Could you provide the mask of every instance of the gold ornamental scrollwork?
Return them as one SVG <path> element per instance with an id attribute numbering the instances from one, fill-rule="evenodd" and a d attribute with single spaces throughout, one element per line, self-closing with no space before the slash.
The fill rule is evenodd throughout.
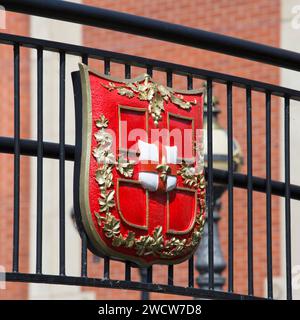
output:
<path id="1" fill-rule="evenodd" d="M 138 97 L 138 99 L 144 101 L 148 101 L 148 110 L 152 117 L 155 125 L 158 125 L 158 123 L 162 118 L 162 113 L 165 109 L 164 104 L 170 101 L 177 106 L 182 109 L 188 110 L 194 105 L 196 105 L 196 100 L 192 101 L 186 101 L 183 96 L 183 95 L 175 93 L 172 89 L 151 81 L 151 77 L 147 74 L 145 74 L 143 79 L 140 81 L 118 85 L 112 82 L 108 82 L 108 85 L 101 83 L 101 85 L 110 91 L 117 90 L 118 94 L 129 98 Z"/>

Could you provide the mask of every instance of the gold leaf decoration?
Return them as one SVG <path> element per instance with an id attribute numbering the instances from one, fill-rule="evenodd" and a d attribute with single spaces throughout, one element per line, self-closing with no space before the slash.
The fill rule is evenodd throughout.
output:
<path id="1" fill-rule="evenodd" d="M 149 250 L 146 250 L 152 245 L 153 239 L 152 237 L 148 235 L 149 236 L 142 236 L 137 240 L 136 241 L 137 256 L 138 255 L 140 256 L 149 254 Z"/>
<path id="2" fill-rule="evenodd" d="M 168 252 L 164 254 L 166 255 L 171 256 L 177 256 L 185 249 L 186 239 L 181 240 L 177 238 L 173 237 L 171 239 L 167 241 L 166 246 L 166 250 L 167 248 Z"/>
<path id="3" fill-rule="evenodd" d="M 122 87 L 120 88 L 118 88 L 118 93 L 123 96 L 126 96 L 130 98 L 133 98 L 135 94 L 134 93 L 132 90 Z"/>
<path id="4" fill-rule="evenodd" d="M 169 174 L 171 170 L 170 166 L 164 163 L 157 165 L 156 168 L 158 172 L 160 172 L 159 176 L 162 181 L 165 182 L 166 182 L 168 174 Z"/>
<path id="5" fill-rule="evenodd" d="M 119 235 L 115 235 L 113 238 L 112 243 L 113 246 L 118 247 L 122 246 L 124 242 L 124 239 L 122 235 L 120 233 Z"/>
<path id="6" fill-rule="evenodd" d="M 118 161 L 116 165 L 116 169 L 120 172 L 119 173 L 125 177 L 129 178 L 133 176 L 134 164 L 136 163 L 133 161 L 128 161 L 130 162 L 125 161 L 125 160 L 123 155 L 120 155 L 118 159 Z"/>
<path id="7" fill-rule="evenodd" d="M 183 178 L 184 184 L 188 185 L 188 186 L 193 188 L 197 188 L 198 184 L 198 179 L 196 175 L 195 174 L 195 167 L 183 161 L 180 169 L 178 172 L 181 176 Z"/>
<path id="8" fill-rule="evenodd" d="M 100 130 L 94 134 L 94 136 L 97 142 L 97 146 L 93 151 L 93 155 L 96 159 L 99 164 L 112 164 L 115 162 L 115 158 L 113 153 L 112 150 L 113 138 L 111 134 L 106 132 L 105 129 L 108 124 L 107 118 L 103 117 L 105 118 L 100 117 L 100 119 L 96 121 L 96 127 L 98 122 L 98 126 L 102 126 Z"/>
<path id="9" fill-rule="evenodd" d="M 115 206 L 114 195 L 115 191 L 113 190 L 108 191 L 108 193 L 102 190 L 102 191 L 100 194 L 101 198 L 99 198 L 100 212 L 109 212 L 111 208 L 112 208 Z"/>
<path id="10" fill-rule="evenodd" d="M 107 214 L 104 225 L 103 229 L 107 238 L 114 238 L 120 235 L 120 221 L 115 218 L 112 214 Z"/>
<path id="11" fill-rule="evenodd" d="M 97 127 L 102 129 L 103 128 L 107 128 L 108 124 L 108 120 L 106 119 L 104 115 L 101 115 L 99 119 L 97 120 L 96 121 L 96 125 Z"/>
<path id="12" fill-rule="evenodd" d="M 201 238 L 202 234 L 200 231 L 196 231 L 194 232 L 193 232 L 191 240 L 191 246 L 196 246 L 199 242 Z"/>
<path id="13" fill-rule="evenodd" d="M 114 83 L 110 82 L 109 81 L 108 85 L 101 84 L 110 91 L 113 91 L 116 87 Z"/>
<path id="14" fill-rule="evenodd" d="M 111 148 L 113 141 L 112 135 L 104 131 L 103 128 L 102 129 L 95 133 L 94 135 L 98 144 L 100 145 L 102 149 L 107 150 L 108 150 Z"/>
<path id="15" fill-rule="evenodd" d="M 126 248 L 132 248 L 135 244 L 135 233 L 131 231 L 130 230 L 127 236 L 124 240 L 124 244 Z"/>
<path id="16" fill-rule="evenodd" d="M 194 146 L 196 157 L 196 165 L 195 167 L 192 163 L 188 163 L 184 161 L 182 161 L 182 162 L 180 170 L 178 170 L 177 174 L 181 175 L 184 181 L 184 183 L 190 187 L 195 188 L 202 188 L 202 190 L 205 186 L 204 169 L 204 158 L 203 141 L 202 143 L 203 136 L 199 137 L 197 137 L 197 141 L 196 141 Z"/>
<path id="17" fill-rule="evenodd" d="M 158 255 L 160 252 L 164 247 L 164 239 L 162 233 L 162 226 L 159 226 L 154 229 L 152 236 L 148 235 L 149 236 L 141 236 L 136 242 L 137 254 L 141 256 L 142 255 L 146 256 L 151 254 L 152 255 Z"/>
<path id="18" fill-rule="evenodd" d="M 109 188 L 113 185 L 113 181 L 112 166 L 108 165 L 109 164 L 104 164 L 103 166 L 98 168 L 96 171 L 96 180 L 98 183 L 101 191 Z"/>
<path id="19" fill-rule="evenodd" d="M 162 113 L 164 110 L 164 104 L 170 101 L 174 104 L 183 109 L 188 110 L 194 105 L 196 105 L 197 101 L 186 101 L 183 95 L 177 94 L 170 88 L 168 88 L 160 84 L 153 82 L 152 81 L 149 75 L 145 74 L 144 79 L 139 82 L 125 83 L 118 86 L 111 82 L 108 83 L 108 85 L 101 83 L 101 85 L 110 91 L 117 89 L 118 94 L 132 98 L 136 95 L 140 101 L 149 101 L 148 109 L 156 126 L 158 123 L 162 118 Z"/>

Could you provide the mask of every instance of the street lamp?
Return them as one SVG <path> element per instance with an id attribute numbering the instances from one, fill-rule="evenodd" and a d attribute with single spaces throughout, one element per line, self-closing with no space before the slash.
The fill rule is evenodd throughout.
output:
<path id="1" fill-rule="evenodd" d="M 212 206 L 213 210 L 213 240 L 214 246 L 213 250 L 214 266 L 214 290 L 221 290 L 225 282 L 225 278 L 221 275 L 226 267 L 226 263 L 221 248 L 219 236 L 218 223 L 220 219 L 221 201 L 221 197 L 226 190 L 226 185 L 214 183 L 213 188 L 213 202 Z M 215 169 L 228 170 L 228 162 L 227 143 L 228 145 L 227 131 L 221 127 L 218 121 L 218 115 L 221 111 L 218 109 L 219 101 L 213 96 L 212 103 L 212 109 L 213 151 L 213 168 Z M 205 289 L 209 289 L 209 265 L 208 242 L 208 223 L 206 223 L 204 229 L 203 237 L 197 250 L 196 255 L 196 267 L 199 273 L 197 279 L 197 283 L 200 288 Z M 233 171 L 239 171 L 243 161 L 242 154 L 240 147 L 236 140 L 233 138 Z M 205 164 L 207 164 L 207 96 L 205 96 L 204 107 L 204 113 L 203 138 L 204 144 Z"/>

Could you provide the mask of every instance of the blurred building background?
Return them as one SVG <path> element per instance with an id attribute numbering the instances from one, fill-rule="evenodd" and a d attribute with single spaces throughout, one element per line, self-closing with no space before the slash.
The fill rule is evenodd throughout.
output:
<path id="1" fill-rule="evenodd" d="M 291 23 L 296 14 L 291 10 L 298 4 L 299 0 L 180 0 L 125 1 L 117 0 L 83 0 L 78 2 L 189 26 L 300 52 L 300 30 Z M 295 72 L 210 52 L 120 33 L 7 12 L 7 28 L 3 32 L 65 42 L 146 57 L 221 72 L 252 79 L 299 89 L 300 76 Z M 34 271 L 35 264 L 36 188 L 36 160 L 22 155 L 21 159 L 20 242 L 20 272 Z M 0 299 L 139 299 L 140 292 L 121 290 L 97 289 L 39 284 L 7 283 L 7 290 L 0 290 Z M 58 161 L 44 159 L 43 273 L 58 273 L 58 238 L 59 213 L 58 206 Z M 13 192 L 13 155 L 0 154 L 0 264 L 10 270 L 12 262 Z M 21 139 L 36 139 L 36 53 L 30 49 L 21 48 Z M 234 288 L 239 293 L 247 293 L 247 190 L 234 189 Z M 58 54 L 44 53 L 44 140 L 58 142 L 58 78 L 59 66 Z M 266 295 L 266 236 L 265 213 L 266 203 L 264 194 L 254 193 L 254 295 Z M 11 47 L 0 45 L 0 111 L 0 136 L 13 136 L 13 56 Z M 279 197 L 272 197 L 274 295 L 278 298 L 285 298 L 284 270 L 284 231 L 282 201 Z M 71 218 L 72 204 L 73 163 L 66 162 L 66 251 L 67 275 L 80 275 L 80 240 Z M 265 178 L 265 95 L 253 92 L 253 175 Z M 283 180 L 283 168 L 282 99 L 273 97 L 272 105 L 272 179 Z M 233 100 L 234 124 L 233 133 L 246 156 L 246 102 L 245 90 L 234 88 Z M 300 183 L 299 151 L 300 127 L 297 123 L 300 116 L 300 104 L 292 103 L 291 108 L 291 183 Z M 68 56 L 66 80 L 66 144 L 75 143 L 73 93 L 70 72 L 78 69 L 78 58 Z M 295 271 L 300 263 L 300 252 L 296 247 L 300 240 L 300 234 L 293 226 L 300 225 L 299 204 L 292 200 L 292 265 Z M 220 228 L 220 237 L 225 260 L 227 260 L 227 194 L 223 195 Z M 226 88 L 221 85 L 214 85 L 214 94 L 220 100 L 220 123 L 226 129 Z M 103 261 L 89 254 L 88 275 L 98 277 L 103 276 Z M 174 267 L 174 285 L 187 285 L 187 262 Z M 167 283 L 167 267 L 153 266 L 154 282 Z M 111 278 L 117 279 L 124 274 L 124 264 L 111 261 Z M 186 79 L 174 76 L 174 88 L 186 88 Z M 111 74 L 124 76 L 124 70 L 112 63 Z M 90 60 L 91 67 L 103 72 L 103 62 Z M 181 298 L 153 293 L 151 299 Z M 154 72 L 154 79 L 166 82 L 165 78 L 158 72 Z M 132 68 L 132 77 L 146 70 Z M 140 280 L 136 269 L 133 273 L 133 280 Z M 294 298 L 300 298 L 300 290 L 294 290 Z M 194 82 L 194 88 L 201 85 L 201 80 Z M 241 172 L 246 173 L 246 160 Z M 227 278 L 227 268 L 223 274 Z"/>

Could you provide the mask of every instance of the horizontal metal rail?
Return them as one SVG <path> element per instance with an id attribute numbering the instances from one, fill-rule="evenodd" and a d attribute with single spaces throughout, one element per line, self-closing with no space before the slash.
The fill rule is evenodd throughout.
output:
<path id="1" fill-rule="evenodd" d="M 37 150 L 38 142 L 33 140 L 25 139 L 20 139 L 20 154 L 27 156 L 37 156 Z M 59 159 L 60 150 L 59 143 L 47 142 L 43 142 L 43 157 L 53 159 Z M 0 137 L 0 153 L 4 153 L 13 154 L 14 152 L 14 138 L 4 137 Z M 75 147 L 72 145 L 65 145 L 65 160 L 74 161 L 74 157 Z"/>
<path id="2" fill-rule="evenodd" d="M 268 92 L 275 96 L 282 97 L 288 97 L 293 100 L 300 101 L 300 91 L 284 87 L 263 82 L 221 73 L 167 62 L 114 52 L 88 47 L 69 44 L 53 41 L 39 39 L 15 35 L 3 33 L 0 33 L 0 43 L 10 45 L 17 44 L 24 47 L 35 49 L 42 47 L 44 50 L 58 53 L 63 52 L 66 54 L 72 55 L 80 57 L 84 55 L 88 56 L 89 58 L 103 60 L 109 59 L 112 62 L 134 66 L 142 68 L 152 68 L 153 70 L 162 71 L 172 70 L 172 73 L 177 75 L 192 76 L 195 78 L 204 79 L 210 79 L 214 82 L 224 84 L 231 83 L 233 86 L 243 88 L 251 87 L 253 91 L 261 92 L 265 93 Z"/>
<path id="3" fill-rule="evenodd" d="M 0 0 L 0 5 L 4 5 L 7 10 L 59 20 L 97 27 L 156 39 L 207 50 L 234 56 L 289 69 L 300 71 L 300 54 L 298 53 L 232 37 L 193 28 L 129 14 L 65 1 L 53 0 L 42 1 L 38 0 Z"/>
<path id="4" fill-rule="evenodd" d="M 170 285 L 147 283 L 132 281 L 105 279 L 83 277 L 65 276 L 52 275 L 42 274 L 44 275 L 38 274 L 12 273 L 8 272 L 6 275 L 6 281 L 22 282 L 43 283 L 67 285 L 85 286 L 92 287 L 98 287 L 114 289 L 124 289 L 150 292 L 154 292 L 166 294 L 173 294 L 185 296 L 192 296 L 197 298 L 231 300 L 264 300 L 263 298 L 233 293 L 195 288 L 187 287 L 182 287 Z"/>
<path id="5" fill-rule="evenodd" d="M 20 154 L 27 156 L 37 156 L 37 146 L 38 142 L 33 140 L 22 139 L 20 141 Z M 59 160 L 60 151 L 60 147 L 59 143 L 47 142 L 43 142 L 43 154 L 44 158 L 56 159 Z M 14 138 L 0 137 L 0 153 L 14 154 Z M 257 176 L 253 176 L 253 189 L 254 191 L 266 193 L 267 187 L 267 183 L 266 179 Z M 285 184 L 286 183 L 272 180 L 271 183 L 271 194 L 283 197 L 285 196 Z M 239 173 L 233 173 L 233 185 L 238 188 L 247 189 L 247 175 Z M 228 184 L 228 172 L 223 170 L 213 169 L 213 181 L 217 183 Z M 65 160 L 74 161 L 74 157 L 75 147 L 72 145 L 65 145 Z M 300 186 L 290 184 L 290 194 L 292 199 L 300 200 Z"/>

